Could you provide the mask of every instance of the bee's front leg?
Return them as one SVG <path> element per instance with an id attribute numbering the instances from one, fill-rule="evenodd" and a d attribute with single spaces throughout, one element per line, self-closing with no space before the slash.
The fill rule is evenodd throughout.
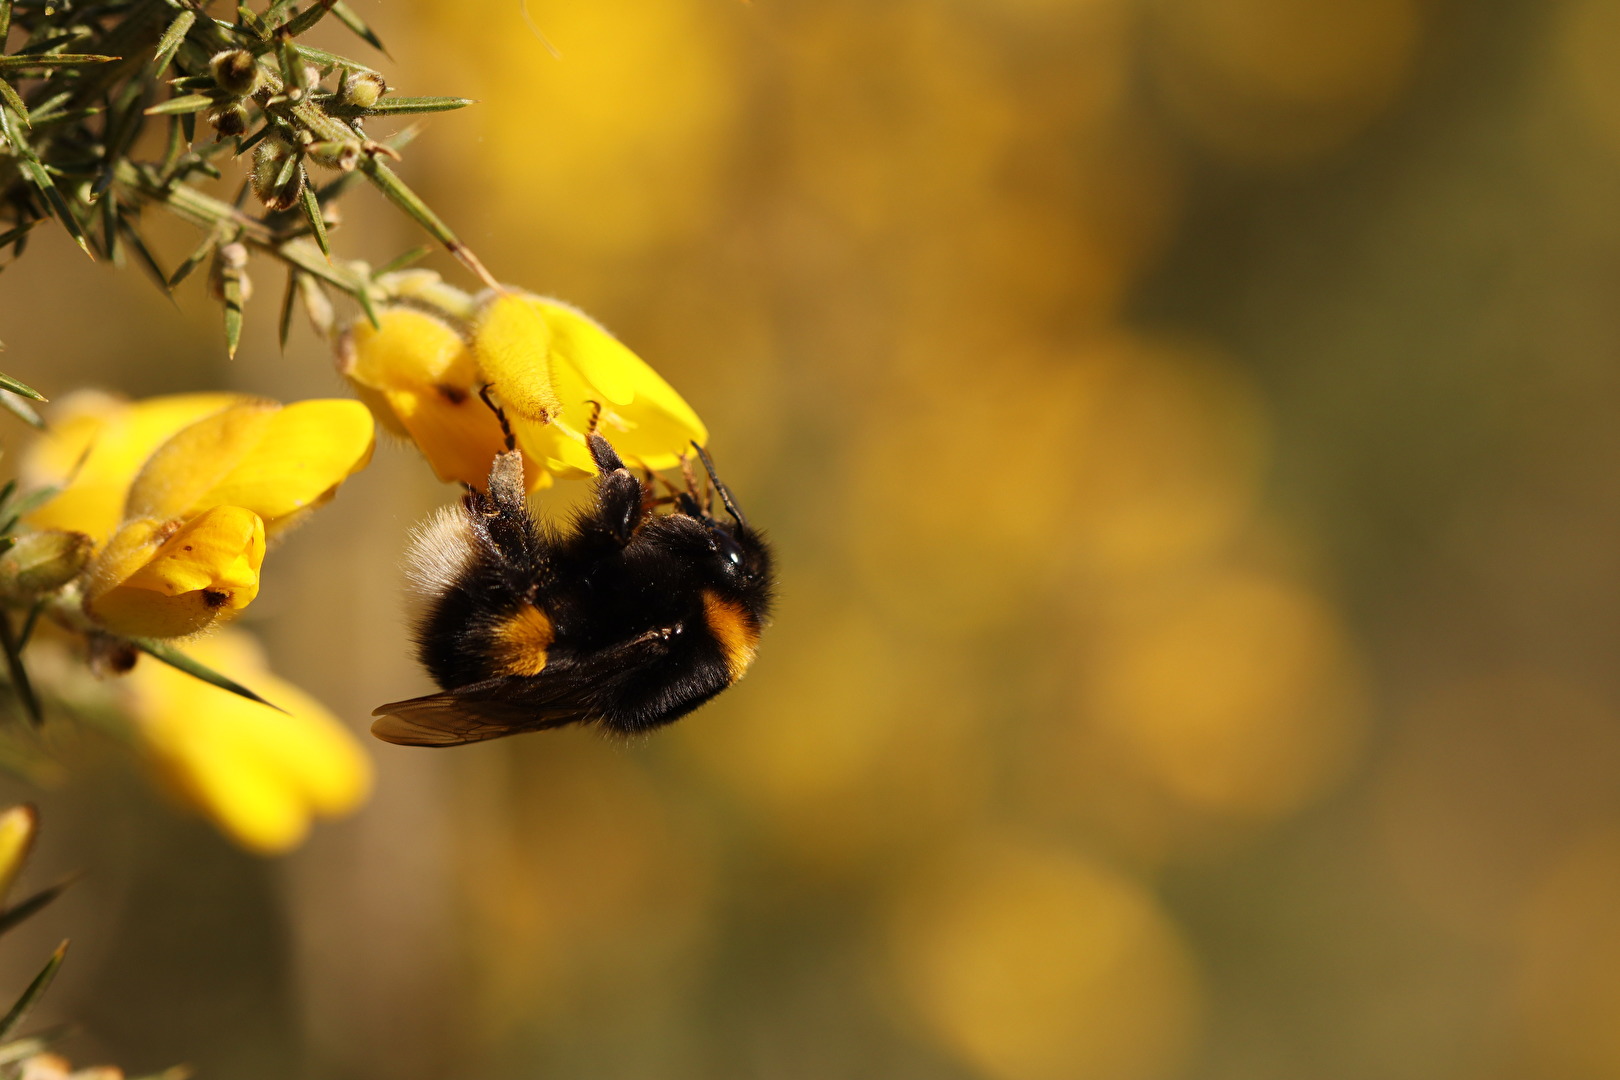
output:
<path id="1" fill-rule="evenodd" d="M 630 472 L 608 441 L 593 431 L 586 439 L 599 473 L 596 485 L 597 505 L 590 519 L 597 532 L 621 547 L 628 543 L 645 518 L 648 511 L 645 489 L 641 481 Z"/>

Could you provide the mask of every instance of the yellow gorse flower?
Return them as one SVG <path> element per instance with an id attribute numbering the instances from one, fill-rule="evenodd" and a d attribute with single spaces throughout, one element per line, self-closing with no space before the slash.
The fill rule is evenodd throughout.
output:
<path id="1" fill-rule="evenodd" d="M 31 850 L 38 826 L 38 816 L 33 807 L 25 804 L 11 806 L 0 813 L 0 900 L 4 899 Z"/>
<path id="2" fill-rule="evenodd" d="M 547 486 L 554 475 L 581 475 L 596 471 L 584 441 L 590 419 L 600 409 L 598 424 L 627 462 L 653 470 L 674 467 L 693 442 L 706 443 L 708 431 L 693 410 L 661 376 L 598 323 L 569 304 L 520 292 L 497 291 L 472 299 L 436 283 L 429 291 L 415 274 L 400 303 L 380 309 L 377 324 L 359 323 L 342 338 L 338 366 L 385 428 L 414 441 L 441 479 L 483 488 L 494 456 L 505 447 L 500 425 L 479 394 L 487 385 L 504 409 L 524 458 L 529 489 Z"/>
<path id="3" fill-rule="evenodd" d="M 77 391 L 53 405 L 50 430 L 30 444 L 22 458 L 20 469 L 23 484 L 32 488 L 55 486 L 62 489 L 52 500 L 28 515 L 28 522 L 37 528 L 68 529 L 88 534 L 97 543 L 105 542 L 122 521 L 131 477 L 154 451 L 183 427 L 248 398 L 232 393 L 204 393 L 169 395 L 133 403 L 98 391 Z"/>
<path id="4" fill-rule="evenodd" d="M 146 754 L 175 791 L 209 817 L 238 844 L 260 853 L 277 854 L 299 844 L 314 818 L 341 815 L 360 805 L 370 790 L 371 764 L 343 725 L 313 698 L 269 672 L 257 643 L 242 631 L 227 629 L 187 647 L 190 654 L 213 669 L 250 686 L 286 713 L 232 694 L 161 663 L 141 663 L 128 675 L 125 685 L 133 720 Z"/>
<path id="5" fill-rule="evenodd" d="M 341 482 L 368 463 L 374 444 L 373 422 L 365 406 L 347 400 L 313 400 L 288 405 L 236 395 L 184 395 L 129 404 L 103 395 L 83 395 L 65 402 L 66 419 L 30 449 L 22 474 L 34 484 L 63 484 L 62 492 L 30 516 L 30 524 L 81 531 L 102 544 L 84 586 L 85 609 L 92 618 L 112 631 L 134 637 L 176 637 L 196 633 L 241 610 L 256 597 L 266 542 L 333 496 Z"/>

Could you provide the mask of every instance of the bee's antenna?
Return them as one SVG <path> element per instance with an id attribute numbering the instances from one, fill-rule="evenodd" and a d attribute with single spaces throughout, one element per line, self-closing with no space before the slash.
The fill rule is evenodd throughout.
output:
<path id="1" fill-rule="evenodd" d="M 718 477 L 711 459 L 702 447 L 693 440 L 692 445 L 702 462 L 708 475 L 720 497 L 723 505 L 728 513 L 739 526 L 747 528 L 747 522 L 728 489 Z"/>
<path id="2" fill-rule="evenodd" d="M 499 423 L 504 437 L 506 449 L 510 451 L 515 449 L 515 437 L 503 408 L 495 404 L 490 396 L 493 383 L 484 383 L 479 389 L 479 397 L 488 408 L 493 412 Z"/>

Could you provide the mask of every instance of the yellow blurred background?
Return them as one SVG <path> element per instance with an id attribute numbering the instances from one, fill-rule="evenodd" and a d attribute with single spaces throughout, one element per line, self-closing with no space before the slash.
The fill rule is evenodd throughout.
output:
<path id="1" fill-rule="evenodd" d="M 1620 4 L 1613 0 L 527 0 L 364 0 L 401 92 L 465 94 L 479 105 L 427 121 L 403 171 L 501 279 L 582 305 L 661 370 L 707 419 L 720 469 L 780 553 L 781 607 L 750 678 L 677 728 L 629 746 L 571 730 L 437 753 L 373 744 L 379 789 L 368 807 L 277 862 L 243 855 L 91 747 L 68 783 L 41 795 L 45 829 L 30 883 L 84 871 L 68 898 L 3 944 L 0 977 L 20 987 L 58 936 L 76 938 L 48 1011 L 82 1025 L 71 1055 L 147 1071 L 183 1060 L 216 1077 L 1030 1080 L 1611 1077 L 1620 1074 L 1620 461 Z M 138 395 L 220 387 L 291 398 L 343 393 L 323 345 L 302 327 L 284 356 L 274 342 L 276 268 L 264 264 L 242 353 L 226 362 L 215 309 L 192 282 L 170 307 L 137 272 L 91 265 L 53 228 L 0 284 L 7 370 L 53 395 L 89 383 Z M 372 706 L 428 688 L 408 656 L 397 562 L 409 525 L 456 494 L 396 445 L 280 550 L 246 622 L 267 638 L 275 665 L 361 729 Z M 333 242 L 379 262 L 421 241 L 396 212 L 358 191 Z M 195 242 L 172 224 L 155 230 L 170 266 Z"/>

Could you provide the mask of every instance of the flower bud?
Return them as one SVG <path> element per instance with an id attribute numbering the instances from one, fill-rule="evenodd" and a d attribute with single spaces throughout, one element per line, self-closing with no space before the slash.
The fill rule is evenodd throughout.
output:
<path id="1" fill-rule="evenodd" d="M 379 73 L 372 71 L 356 71 L 348 74 L 344 79 L 339 89 L 338 98 L 342 104 L 363 108 L 370 108 L 375 105 L 388 88 L 384 79 Z"/>
<path id="2" fill-rule="evenodd" d="M 0 591 L 11 596 L 36 596 L 55 591 L 79 575 L 88 563 L 94 547 L 91 537 L 79 532 L 51 529 L 22 534 L 11 549 L 0 556 Z"/>
<path id="3" fill-rule="evenodd" d="M 252 292 L 252 283 L 245 270 L 248 259 L 248 251 L 245 245 L 239 242 L 233 242 L 217 247 L 211 266 L 209 280 L 210 292 L 214 299 L 222 301 L 232 300 L 239 304 L 248 302 Z"/>
<path id="4" fill-rule="evenodd" d="M 279 138 L 271 137 L 260 143 L 255 153 L 252 181 L 254 193 L 267 208 L 278 211 L 290 209 L 297 204 L 305 178 L 304 169 L 297 159 L 297 152 L 291 144 Z"/>
<path id="5" fill-rule="evenodd" d="M 305 148 L 306 156 L 317 164 L 347 172 L 352 171 L 358 164 L 362 148 L 358 142 L 350 140 L 314 142 Z"/>
<path id="6" fill-rule="evenodd" d="M 228 49 L 215 54 L 210 60 L 210 71 L 217 85 L 226 92 L 238 97 L 250 95 L 257 87 L 260 75 L 257 60 L 252 53 L 244 49 Z"/>
<path id="7" fill-rule="evenodd" d="M 237 101 L 214 108 L 209 112 L 208 118 L 215 128 L 219 135 L 229 137 L 243 134 L 246 130 L 249 122 L 249 111 Z"/>

